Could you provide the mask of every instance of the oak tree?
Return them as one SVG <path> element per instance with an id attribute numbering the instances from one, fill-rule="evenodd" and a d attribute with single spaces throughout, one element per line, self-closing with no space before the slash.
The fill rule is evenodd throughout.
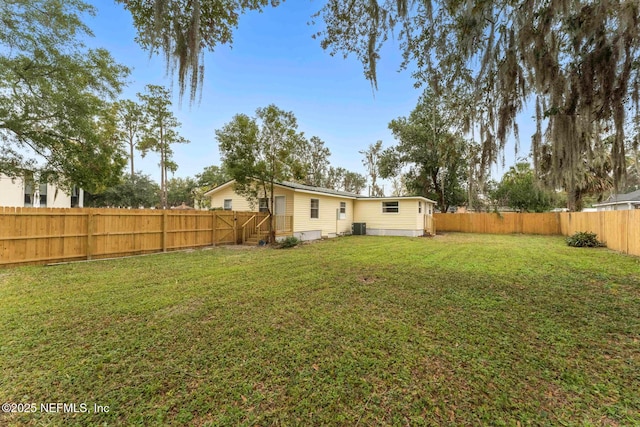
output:
<path id="1" fill-rule="evenodd" d="M 56 182 L 60 188 L 70 189 L 74 184 L 92 192 L 98 192 L 117 182 L 124 164 L 124 157 L 114 135 L 115 128 L 109 125 L 113 117 L 112 102 L 120 92 L 129 70 L 115 62 L 107 50 L 101 49 L 88 49 L 81 40 L 92 35 L 89 29 L 82 21 L 82 15 L 95 13 L 94 8 L 79 0 L 17 0 L 0 3 L 0 20 L 3 26 L 0 37 L 0 172 L 13 177 L 21 176 L 25 170 L 33 171 L 43 181 Z"/>

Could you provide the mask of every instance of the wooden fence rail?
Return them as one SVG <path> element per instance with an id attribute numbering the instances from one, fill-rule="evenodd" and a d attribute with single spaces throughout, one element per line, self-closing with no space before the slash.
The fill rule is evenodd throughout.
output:
<path id="1" fill-rule="evenodd" d="M 262 213 L 226 211 L 188 211 L 154 210 L 101 209 L 12 208 L 0 208 L 0 266 L 47 263 L 74 260 L 107 258 L 224 244 L 242 243 L 241 225 L 253 215 L 261 219 L 268 214 Z"/>
<path id="2" fill-rule="evenodd" d="M 633 255 L 640 256 L 640 210 L 568 213 L 503 213 L 499 214 L 491 213 L 439 214 L 434 215 L 437 231 L 451 231 L 475 233 L 504 234 L 516 233 L 531 234 L 558 235 L 568 236 L 581 231 L 596 233 L 599 239 L 605 243 L 608 248 Z"/>

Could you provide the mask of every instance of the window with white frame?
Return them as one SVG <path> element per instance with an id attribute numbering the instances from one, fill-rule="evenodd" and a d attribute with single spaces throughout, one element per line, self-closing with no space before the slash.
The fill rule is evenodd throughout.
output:
<path id="1" fill-rule="evenodd" d="M 32 185 L 27 183 L 24 187 L 24 205 L 25 207 L 29 207 L 33 206 L 33 189 Z"/>
<path id="2" fill-rule="evenodd" d="M 268 198 L 259 198 L 259 212 L 268 212 Z"/>
<path id="3" fill-rule="evenodd" d="M 47 205 L 47 185 L 46 183 L 44 184 L 40 184 L 39 187 L 40 203 L 40 207 L 46 207 Z"/>
<path id="4" fill-rule="evenodd" d="M 310 218 L 314 219 L 318 219 L 319 217 L 319 199 L 312 199 L 314 198 L 310 199 Z"/>
<path id="5" fill-rule="evenodd" d="M 399 213 L 399 202 L 397 201 L 389 201 L 387 202 L 382 202 L 382 212 L 385 213 Z"/>
<path id="6" fill-rule="evenodd" d="M 232 199 L 224 199 L 223 209 L 226 210 L 232 210 Z"/>
<path id="7" fill-rule="evenodd" d="M 71 196 L 71 207 L 78 207 L 80 206 L 79 201 L 80 203 L 80 194 L 79 189 L 76 185 L 72 187 Z"/>
<path id="8" fill-rule="evenodd" d="M 418 213 L 421 214 L 422 212 L 422 202 L 420 201 L 418 201 Z"/>
<path id="9" fill-rule="evenodd" d="M 346 219 L 346 202 L 340 202 L 339 215 L 339 219 L 342 220 Z"/>
<path id="10" fill-rule="evenodd" d="M 432 214 L 432 210 L 430 205 L 428 208 L 428 214 L 431 215 Z"/>

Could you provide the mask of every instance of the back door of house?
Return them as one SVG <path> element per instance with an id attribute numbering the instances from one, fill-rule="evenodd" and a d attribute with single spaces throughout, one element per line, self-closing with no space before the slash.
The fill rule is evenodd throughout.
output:
<path id="1" fill-rule="evenodd" d="M 276 216 L 283 215 L 285 215 L 286 211 L 286 203 L 285 196 L 275 196 L 275 207 L 274 212 Z"/>
<path id="2" fill-rule="evenodd" d="M 286 208 L 286 200 L 285 196 L 275 196 L 274 209 L 274 213 L 276 217 L 276 230 L 281 230 L 284 228 Z"/>

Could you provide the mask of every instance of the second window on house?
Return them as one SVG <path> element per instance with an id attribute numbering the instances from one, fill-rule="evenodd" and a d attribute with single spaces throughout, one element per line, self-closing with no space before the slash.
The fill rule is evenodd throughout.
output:
<path id="1" fill-rule="evenodd" d="M 224 199 L 223 209 L 226 210 L 232 210 L 232 199 Z"/>
<path id="2" fill-rule="evenodd" d="M 315 219 L 319 218 L 319 199 L 311 199 L 310 202 L 310 218 L 315 218 Z"/>
<path id="3" fill-rule="evenodd" d="M 382 212 L 385 213 L 398 213 L 399 211 L 399 202 L 397 201 L 391 201 L 387 202 L 382 202 Z"/>

